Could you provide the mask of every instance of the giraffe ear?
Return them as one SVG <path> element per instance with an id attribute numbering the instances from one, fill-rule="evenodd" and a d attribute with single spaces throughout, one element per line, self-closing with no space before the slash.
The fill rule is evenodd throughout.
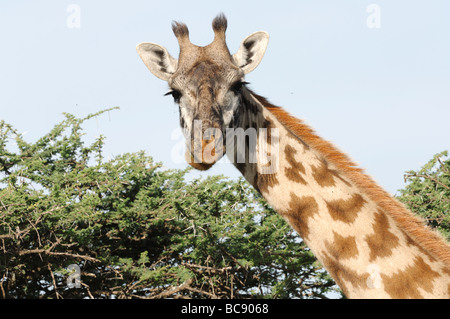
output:
<path id="1" fill-rule="evenodd" d="M 266 50 L 268 44 L 269 38 L 269 34 L 265 32 L 261 31 L 252 34 L 245 38 L 242 42 L 237 52 L 233 55 L 233 59 L 236 64 L 244 71 L 244 74 L 250 73 L 252 71 L 258 66 L 262 59 Z"/>
<path id="2" fill-rule="evenodd" d="M 147 67 L 154 75 L 162 80 L 167 81 L 175 72 L 177 68 L 178 61 L 171 56 L 165 48 L 157 44 L 151 43 L 139 43 L 136 48 L 139 55 Z"/>

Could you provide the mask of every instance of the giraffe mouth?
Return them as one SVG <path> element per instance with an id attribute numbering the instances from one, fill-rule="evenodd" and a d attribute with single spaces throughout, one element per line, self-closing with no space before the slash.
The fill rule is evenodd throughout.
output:
<path id="1" fill-rule="evenodd" d="M 202 140 L 200 144 L 195 145 L 189 149 L 186 150 L 185 157 L 187 163 L 196 169 L 201 170 L 207 170 L 211 168 L 214 164 L 222 158 L 225 152 L 225 146 L 219 144 L 221 143 L 216 143 L 214 136 L 209 140 Z"/>

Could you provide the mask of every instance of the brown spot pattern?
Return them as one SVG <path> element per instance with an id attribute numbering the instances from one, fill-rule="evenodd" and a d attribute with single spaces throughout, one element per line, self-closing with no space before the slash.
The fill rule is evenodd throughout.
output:
<path id="1" fill-rule="evenodd" d="M 395 235 L 389 231 L 390 225 L 387 216 L 383 212 L 379 211 L 374 214 L 375 218 L 375 222 L 373 228 L 374 234 L 366 236 L 366 240 L 370 250 L 370 261 L 373 262 L 376 258 L 381 257 L 387 257 L 393 254 L 392 253 L 393 249 L 399 245 L 399 238 Z"/>
<path id="2" fill-rule="evenodd" d="M 408 233 L 402 230 L 401 232 L 406 240 L 406 244 L 409 246 L 411 246 L 415 247 L 425 256 L 431 260 L 429 261 L 435 262 L 438 260 L 420 245 L 415 241 L 414 241 Z"/>
<path id="3" fill-rule="evenodd" d="M 333 243 L 326 241 L 326 247 L 331 256 L 332 256 L 336 259 L 341 259 L 339 260 L 347 259 L 358 256 L 358 251 L 355 236 L 351 236 L 345 237 L 341 236 L 333 231 L 334 238 Z"/>
<path id="4" fill-rule="evenodd" d="M 299 197 L 292 193 L 291 194 L 291 200 L 289 203 L 289 209 L 281 214 L 286 217 L 291 225 L 300 235 L 303 239 L 308 240 L 310 232 L 308 223 L 310 218 L 311 218 L 318 213 L 318 205 L 315 199 L 311 196 L 307 196 Z"/>
<path id="5" fill-rule="evenodd" d="M 279 184 L 278 178 L 276 173 L 272 174 L 257 173 L 258 177 L 257 178 L 257 188 L 263 193 L 268 191 L 268 187 L 272 187 Z M 267 128 L 267 146 L 268 144 L 267 151 L 267 156 L 273 160 L 271 157 L 272 155 L 272 149 L 271 151 L 272 144 L 271 129 L 276 127 L 273 122 L 269 119 L 265 119 L 262 128 Z M 272 163 L 270 162 L 265 165 L 270 168 L 273 163 Z M 264 167 L 260 168 L 263 169 Z"/>
<path id="6" fill-rule="evenodd" d="M 367 280 L 371 274 L 367 273 L 360 274 L 341 263 L 339 259 L 327 254 L 324 254 L 322 262 L 324 266 L 333 278 L 344 293 L 345 295 L 349 296 L 349 289 L 348 284 L 350 284 L 355 288 L 362 288 L 367 286 Z"/>
<path id="7" fill-rule="evenodd" d="M 297 152 L 292 146 L 288 145 L 285 148 L 285 153 L 286 159 L 290 165 L 290 167 L 286 167 L 285 170 L 285 174 L 287 178 L 295 182 L 300 183 L 305 185 L 307 184 L 303 177 L 302 177 L 300 173 L 306 174 L 305 173 L 305 167 L 301 164 L 303 163 L 296 161 L 295 156 Z"/>
<path id="8" fill-rule="evenodd" d="M 267 193 L 269 188 L 279 184 L 279 182 L 276 174 L 263 174 L 257 173 L 257 177 L 254 178 L 257 180 L 256 185 L 258 190 L 262 193 Z"/>
<path id="9" fill-rule="evenodd" d="M 331 186 L 335 186 L 335 182 L 333 176 L 333 175 L 326 165 L 326 162 L 321 162 L 318 166 L 314 166 L 314 165 L 311 166 L 312 172 L 312 174 L 314 178 L 319 185 L 323 187 Z"/>
<path id="10" fill-rule="evenodd" d="M 312 173 L 313 176 L 317 183 L 322 187 L 329 187 L 337 185 L 334 178 L 338 178 L 339 179 L 348 186 L 352 186 L 350 184 L 340 177 L 339 173 L 335 170 L 332 170 L 328 168 L 328 163 L 324 160 L 322 160 L 320 164 L 317 166 L 311 165 Z"/>
<path id="11" fill-rule="evenodd" d="M 270 131 L 274 128 L 276 128 L 275 124 L 269 119 L 265 119 L 263 124 L 262 127 L 263 128 L 267 129 L 267 142 L 268 146 L 272 146 L 272 139 L 271 135 L 272 131 Z"/>
<path id="12" fill-rule="evenodd" d="M 354 193 L 352 197 L 346 200 L 340 200 L 326 201 L 327 208 L 331 216 L 334 220 L 338 220 L 347 223 L 352 223 L 356 218 L 358 214 L 362 207 L 366 202 L 360 194 Z"/>
<path id="13" fill-rule="evenodd" d="M 433 284 L 433 280 L 439 277 L 438 273 L 432 270 L 430 266 L 426 264 L 424 260 L 420 257 L 415 257 L 413 266 L 408 266 L 405 270 L 397 272 L 391 276 L 380 274 L 383 281 L 386 292 L 393 298 L 399 299 L 412 298 L 416 299 L 424 297 L 420 293 L 419 288 L 429 293 L 432 293 Z"/>
<path id="14" fill-rule="evenodd" d="M 345 294 L 348 294 L 348 290 L 347 283 L 350 283 L 354 286 L 362 286 L 369 275 L 365 274 L 361 275 L 342 265 L 341 261 L 358 256 L 358 251 L 355 237 L 351 236 L 345 237 L 341 236 L 335 232 L 333 232 L 334 237 L 333 240 L 333 244 L 326 240 L 325 245 L 327 252 L 324 256 L 323 263 L 327 270 Z"/>

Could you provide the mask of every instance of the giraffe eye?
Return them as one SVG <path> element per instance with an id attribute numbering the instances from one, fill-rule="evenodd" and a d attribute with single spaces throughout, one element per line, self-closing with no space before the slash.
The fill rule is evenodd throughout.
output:
<path id="1" fill-rule="evenodd" d="M 241 92 L 244 85 L 248 84 L 248 82 L 238 81 L 231 85 L 230 90 L 237 94 Z"/>
<path id="2" fill-rule="evenodd" d="M 173 96 L 175 102 L 178 103 L 180 102 L 180 97 L 181 99 L 182 94 L 181 92 L 177 90 L 171 89 L 170 91 L 165 94 L 165 96 L 172 95 L 172 98 Z"/>

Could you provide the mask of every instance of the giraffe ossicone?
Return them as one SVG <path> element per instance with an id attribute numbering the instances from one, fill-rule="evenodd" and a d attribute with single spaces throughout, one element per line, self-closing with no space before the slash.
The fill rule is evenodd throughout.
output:
<path id="1" fill-rule="evenodd" d="M 194 46 L 189 39 L 189 31 L 185 23 L 173 22 L 172 28 L 180 47 L 179 57 L 175 60 L 164 47 L 153 43 L 142 43 L 137 46 L 138 53 L 149 70 L 157 77 L 168 82 L 171 95 L 179 106 L 181 127 L 185 135 L 186 145 L 185 157 L 189 164 L 200 170 L 208 169 L 225 154 L 243 175 L 264 197 L 273 208 L 286 219 L 299 234 L 343 291 L 348 298 L 450 298 L 450 246 L 437 234 L 426 227 L 422 221 L 386 192 L 332 144 L 318 136 L 310 127 L 249 89 L 243 77 L 259 65 L 267 48 L 269 37 L 266 32 L 256 32 L 245 38 L 235 54 L 230 54 L 226 42 L 225 32 L 229 23 L 222 13 L 213 20 L 214 41 L 205 47 Z"/>

